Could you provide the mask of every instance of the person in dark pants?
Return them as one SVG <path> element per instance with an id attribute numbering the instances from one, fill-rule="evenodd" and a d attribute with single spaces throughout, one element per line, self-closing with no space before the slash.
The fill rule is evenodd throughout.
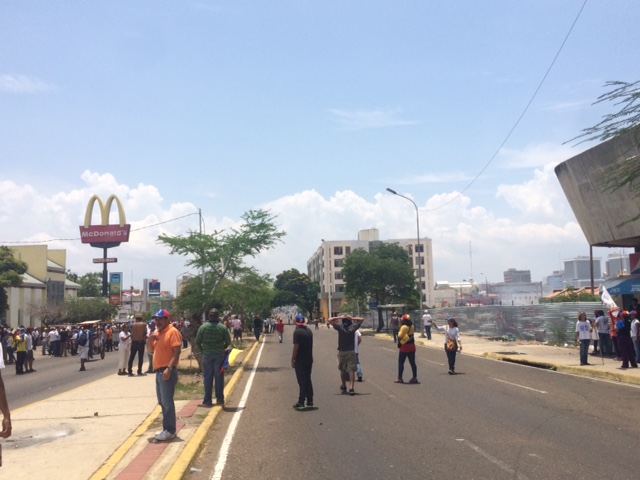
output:
<path id="1" fill-rule="evenodd" d="M 296 328 L 293 334 L 293 350 L 292 354 L 291 365 L 295 370 L 297 380 L 299 387 L 299 393 L 298 402 L 292 406 L 295 409 L 301 409 L 313 407 L 313 389 L 311 377 L 313 358 L 313 333 L 306 325 L 306 318 L 302 315 L 296 316 Z"/>
<path id="2" fill-rule="evenodd" d="M 142 369 L 143 364 L 147 333 L 147 328 L 142 314 L 136 314 L 134 323 L 131 328 L 131 337 L 132 341 L 130 354 L 128 362 L 128 376 L 134 376 L 133 371 L 134 356 L 138 355 L 138 362 L 137 375 L 144 376 L 145 374 Z"/>
<path id="3" fill-rule="evenodd" d="M 625 369 L 629 368 L 629 362 L 632 368 L 638 368 L 633 342 L 631 338 L 631 317 L 629 311 L 622 311 L 619 315 L 616 325 L 618 336 L 618 343 L 621 354 L 622 363 L 621 368 Z"/>
<path id="4" fill-rule="evenodd" d="M 259 341 L 262 331 L 264 323 L 260 316 L 256 315 L 254 319 L 253 325 L 254 327 L 254 334 L 257 342 L 258 341 Z"/>
<path id="5" fill-rule="evenodd" d="M 438 330 L 445 333 L 445 339 L 444 346 L 448 361 L 449 371 L 449 375 L 455 375 L 455 368 L 456 354 L 458 351 L 462 352 L 462 346 L 457 322 L 454 317 L 449 317 L 447 320 L 448 325 L 440 327 L 432 320 L 431 325 Z"/>
<path id="6" fill-rule="evenodd" d="M 416 348 L 414 338 L 415 329 L 409 315 L 405 314 L 402 318 L 402 323 L 398 335 L 399 354 L 398 361 L 398 377 L 395 381 L 395 383 L 404 383 L 403 378 L 404 364 L 406 359 L 408 359 L 412 370 L 412 377 L 408 383 L 413 384 L 418 384 L 417 375 L 417 367 L 415 359 Z"/>
<path id="7" fill-rule="evenodd" d="M 204 385 L 204 397 L 203 402 L 198 406 L 206 408 L 210 408 L 214 406 L 213 401 L 213 389 L 215 380 L 215 389 L 216 403 L 222 407 L 225 401 L 224 392 L 224 374 L 223 367 L 227 354 L 227 349 L 231 344 L 231 340 L 228 328 L 220 321 L 218 309 L 213 308 L 209 312 L 208 322 L 200 326 L 196 334 L 195 343 L 202 353 L 202 362 Z"/>

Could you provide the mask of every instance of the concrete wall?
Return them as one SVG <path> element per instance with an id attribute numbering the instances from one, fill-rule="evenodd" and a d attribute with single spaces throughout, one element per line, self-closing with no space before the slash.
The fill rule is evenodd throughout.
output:
<path id="1" fill-rule="evenodd" d="M 614 165 L 626 159 L 639 155 L 638 144 L 627 137 L 616 137 L 559 164 L 554 170 L 578 222 L 586 237 L 589 244 L 593 246 L 632 247 L 640 246 L 640 221 L 624 223 L 637 215 L 640 210 L 640 198 L 634 198 L 630 188 L 626 186 L 612 193 L 604 191 L 604 174 Z"/>

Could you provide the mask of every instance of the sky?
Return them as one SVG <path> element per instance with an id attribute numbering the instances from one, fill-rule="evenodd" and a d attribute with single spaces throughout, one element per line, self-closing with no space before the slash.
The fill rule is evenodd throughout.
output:
<path id="1" fill-rule="evenodd" d="M 385 191 L 388 187 L 414 200 L 418 208 L 421 237 L 432 238 L 435 280 L 455 282 L 472 277 L 479 282 L 499 282 L 508 268 L 530 270 L 535 282 L 563 267 L 563 260 L 590 253 L 588 245 L 555 175 L 553 167 L 595 145 L 569 141 L 617 108 L 609 103 L 593 105 L 609 80 L 634 81 L 640 79 L 638 19 L 640 4 L 635 0 L 359 1 L 310 0 L 272 1 L 37 1 L 0 3 L 0 245 L 42 244 L 67 250 L 67 268 L 80 275 L 102 269 L 91 261 L 103 252 L 80 242 L 79 231 L 90 196 L 119 196 L 132 229 L 130 241 L 108 252 L 119 260 L 109 270 L 123 273 L 124 284 L 140 288 L 144 278 L 160 279 L 163 290 L 175 291 L 176 278 L 191 270 L 156 239 L 160 235 L 184 235 L 199 228 L 199 210 L 207 233 L 234 228 L 247 210 L 268 209 L 286 234 L 281 244 L 247 262 L 271 277 L 292 267 L 306 273 L 306 262 L 324 240 L 356 239 L 359 229 L 378 228 L 381 240 L 416 236 L 416 208 L 408 201 Z M 598 257 L 629 251 L 593 249 Z"/>

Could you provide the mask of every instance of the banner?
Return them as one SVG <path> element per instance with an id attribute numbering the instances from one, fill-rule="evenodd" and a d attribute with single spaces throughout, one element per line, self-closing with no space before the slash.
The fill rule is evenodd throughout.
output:
<path id="1" fill-rule="evenodd" d="M 122 303 L 122 273 L 110 273 L 109 292 L 109 302 L 111 305 L 120 306 Z"/>

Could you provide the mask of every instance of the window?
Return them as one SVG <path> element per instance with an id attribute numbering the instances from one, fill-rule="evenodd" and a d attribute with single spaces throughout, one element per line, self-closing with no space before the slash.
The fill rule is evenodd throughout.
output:
<path id="1" fill-rule="evenodd" d="M 345 249 L 345 253 L 346 255 L 350 254 L 350 246 L 346 246 Z"/>
<path id="2" fill-rule="evenodd" d="M 343 259 L 334 259 L 334 267 L 337 268 L 341 268 L 344 261 Z"/>
<path id="3" fill-rule="evenodd" d="M 336 294 L 337 293 L 340 293 L 344 292 L 344 285 L 337 285 L 335 289 Z"/>
<path id="4" fill-rule="evenodd" d="M 334 272 L 334 279 L 339 280 L 341 280 L 343 277 L 342 272 Z"/>
<path id="5" fill-rule="evenodd" d="M 407 247 L 408 252 L 409 256 L 412 256 L 413 254 L 413 247 L 410 243 Z"/>
<path id="6" fill-rule="evenodd" d="M 422 244 L 418 245 L 416 245 L 416 252 L 424 253 L 424 245 Z"/>
<path id="7" fill-rule="evenodd" d="M 343 247 L 341 246 L 334 246 L 334 255 L 343 255 Z"/>

